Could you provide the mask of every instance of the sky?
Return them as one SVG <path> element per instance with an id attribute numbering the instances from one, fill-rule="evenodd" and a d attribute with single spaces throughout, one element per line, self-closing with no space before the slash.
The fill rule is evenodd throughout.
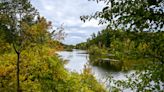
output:
<path id="1" fill-rule="evenodd" d="M 63 23 L 64 31 L 67 35 L 63 41 L 62 42 L 66 44 L 72 44 L 74 45 L 81 42 L 85 42 L 87 38 L 89 38 L 90 37 L 92 33 L 97 33 L 97 32 L 102 30 L 105 27 L 102 25 L 98 25 L 98 21 L 97 20 L 93 20 L 85 22 L 85 23 L 80 20 L 80 16 L 85 15 L 89 15 L 93 14 L 97 11 L 103 10 L 102 9 L 105 3 L 101 2 L 97 4 L 96 2 L 85 0 L 31 0 L 32 5 L 37 9 L 41 16 L 43 16 L 49 21 L 51 21 L 53 26 L 56 27 L 60 27 Z"/>

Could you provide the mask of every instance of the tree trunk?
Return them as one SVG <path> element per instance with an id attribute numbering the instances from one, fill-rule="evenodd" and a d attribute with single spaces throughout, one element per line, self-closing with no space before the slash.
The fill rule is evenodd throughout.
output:
<path id="1" fill-rule="evenodd" d="M 20 52 L 17 52 L 17 75 L 16 73 L 17 77 L 17 92 L 21 92 L 20 89 L 19 74 L 19 69 L 20 57 Z"/>
<path id="2" fill-rule="evenodd" d="M 17 69 L 16 75 L 17 79 L 17 92 L 21 92 L 20 85 L 19 75 L 20 69 L 19 70 L 20 58 L 20 51 L 16 49 L 15 44 L 13 42 L 13 47 L 17 55 L 17 65 L 16 63 Z"/>

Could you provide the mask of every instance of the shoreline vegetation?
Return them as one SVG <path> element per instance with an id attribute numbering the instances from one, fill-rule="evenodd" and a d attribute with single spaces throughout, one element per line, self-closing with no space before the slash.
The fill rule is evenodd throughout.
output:
<path id="1" fill-rule="evenodd" d="M 54 49 L 51 48 L 46 46 L 42 46 L 42 49 L 35 49 L 39 47 L 32 48 L 24 51 L 23 51 L 21 56 L 20 71 L 20 76 L 19 74 L 20 79 L 20 83 L 21 91 L 25 91 L 26 92 L 30 91 L 34 92 L 38 91 L 45 92 L 53 91 L 58 92 L 69 91 L 74 92 L 78 91 L 91 92 L 106 92 L 104 87 L 96 81 L 96 80 L 90 72 L 90 69 L 86 67 L 83 71 L 83 73 L 81 74 L 70 72 L 64 68 L 64 61 L 60 59 L 59 58 L 55 53 Z M 15 80 L 16 75 L 15 66 L 15 62 L 16 56 L 12 50 L 10 53 L 1 53 L 0 60 L 0 91 L 5 92 L 15 92 L 16 90 L 16 78 Z M 51 51 L 53 50 L 54 52 Z"/>
<path id="2" fill-rule="evenodd" d="M 117 65 L 123 64 L 123 70 L 130 70 L 127 68 L 132 68 L 137 66 L 138 65 L 145 65 L 150 63 L 157 63 L 162 64 L 162 62 L 157 60 L 154 62 L 154 57 L 150 55 L 149 55 L 151 51 L 151 41 L 142 41 L 145 39 L 141 38 L 145 36 L 146 39 L 144 40 L 151 40 L 150 38 L 154 38 L 153 40 L 162 40 L 164 36 L 164 32 L 157 32 L 153 33 L 149 32 L 138 33 L 132 32 L 127 32 L 119 30 L 113 30 L 107 29 L 100 32 L 99 31 L 97 35 L 95 35 L 95 33 L 93 33 L 91 38 L 88 39 L 87 42 L 80 43 L 75 46 L 75 48 L 80 49 L 87 50 L 87 51 L 89 54 L 90 58 L 90 62 L 95 65 L 100 65 L 104 63 L 111 64 L 108 62 L 113 62 L 118 61 L 120 64 Z M 163 43 L 158 43 L 161 44 L 162 47 Z M 161 47 L 160 47 L 161 49 L 163 48 Z M 158 44 L 157 42 L 156 44 Z M 154 47 L 154 44 L 153 45 Z"/>
<path id="3" fill-rule="evenodd" d="M 111 79 L 109 76 L 109 82 L 116 84 L 112 87 L 108 90 L 115 91 L 113 90 L 117 91 L 115 92 L 130 88 L 131 90 L 150 91 L 157 90 L 162 91 L 163 89 L 163 81 L 164 76 L 163 69 L 164 65 L 159 57 L 154 57 L 158 55 L 161 56 L 163 52 L 160 51 L 163 50 L 164 43 L 162 43 L 162 38 L 164 41 L 164 32 L 140 32 L 142 33 L 134 32 L 129 32 L 118 30 L 114 30 L 106 29 L 95 35 L 93 32 L 92 38 L 88 38 L 87 42 L 80 43 L 76 45 L 76 48 L 80 49 L 84 49 L 88 51 L 90 60 L 89 62 L 93 65 L 95 65 L 112 69 L 116 71 L 120 71 L 127 72 L 125 71 L 135 70 L 135 72 L 127 77 L 128 80 L 114 80 L 111 75 Z M 158 49 L 158 51 L 153 52 L 155 51 L 153 50 Z M 141 77 L 136 77 L 136 76 L 140 76 Z M 154 84 L 150 83 L 153 82 Z M 130 85 L 127 84 L 129 83 Z"/>
<path id="4" fill-rule="evenodd" d="M 29 0 L 0 0 L 0 12 L 1 10 L 0 17 L 0 92 L 106 92 L 106 90 L 102 84 L 98 83 L 94 76 L 90 73 L 90 69 L 86 67 L 83 71 L 83 73 L 79 74 L 74 72 L 70 72 L 64 68 L 65 61 L 59 58 L 55 53 L 57 51 L 63 50 L 64 47 L 59 41 L 63 39 L 65 35 L 62 27 L 57 28 L 57 30 L 52 29 L 52 22 L 48 21 L 44 17 L 40 16 L 36 9 L 32 6 Z M 48 30 L 54 30 L 51 32 Z M 68 50 L 72 50 L 69 47 Z"/>
<path id="5" fill-rule="evenodd" d="M 105 0 L 105 5 L 101 11 L 99 11 L 92 15 L 88 16 L 81 16 L 80 19 L 85 22 L 85 21 L 93 19 L 99 19 L 100 24 L 108 24 L 106 28 L 98 32 L 97 34 L 93 33 L 87 42 L 80 43 L 75 46 L 71 45 L 65 45 L 59 42 L 64 39 L 65 35 L 64 30 L 62 26 L 54 30 L 51 21 L 47 21 L 45 17 L 40 16 L 39 12 L 33 7 L 29 0 L 0 0 L 0 92 L 107 92 L 107 90 L 111 92 L 121 92 L 125 89 L 130 89 L 137 92 L 153 92 L 151 91 L 163 92 L 164 86 L 164 23 L 164 4 L 163 0 L 123 0 L 118 2 L 118 0 Z M 65 61 L 59 58 L 54 52 L 62 50 L 72 51 L 72 48 L 88 50 L 90 60 L 89 62 L 94 65 L 106 65 L 106 67 L 111 67 L 118 71 L 128 71 L 134 69 L 136 73 L 127 76 L 127 80 L 115 80 L 110 75 L 108 81 L 112 84 L 108 90 L 103 85 L 99 83 L 91 73 L 91 69 L 87 65 L 81 74 L 70 72 L 64 68 Z M 98 3 L 103 0 L 92 0 Z"/>

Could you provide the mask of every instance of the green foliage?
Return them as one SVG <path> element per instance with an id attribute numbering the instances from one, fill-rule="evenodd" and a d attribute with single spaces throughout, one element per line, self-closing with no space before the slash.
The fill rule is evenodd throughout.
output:
<path id="1" fill-rule="evenodd" d="M 136 31 L 144 31 L 145 29 L 149 31 L 160 31 L 164 28 L 163 24 L 164 18 L 164 12 L 163 8 L 164 3 L 163 0 L 126 0 L 95 0 L 97 1 L 101 1 L 105 2 L 105 5 L 102 10 L 97 12 L 93 15 L 89 16 L 82 16 L 81 19 L 83 20 L 95 18 L 96 19 L 100 19 L 100 24 L 108 24 L 108 28 L 118 29 L 123 28 L 127 31 L 131 30 Z"/>
<path id="2" fill-rule="evenodd" d="M 63 44 L 63 47 L 65 51 L 71 51 L 76 48 L 75 47 L 74 45 L 69 45 Z"/>
<path id="3" fill-rule="evenodd" d="M 119 60 L 123 61 L 123 66 L 124 64 L 123 70 L 128 70 L 127 67 L 132 66 L 135 64 L 138 64 L 134 66 L 140 67 L 136 70 L 137 72 L 128 77 L 129 79 L 130 80 L 122 81 L 115 81 L 116 85 L 117 84 L 112 91 L 120 91 L 124 89 L 119 89 L 116 87 L 122 85 L 121 87 L 131 88 L 134 91 L 140 92 L 142 91 L 146 92 L 157 91 L 163 91 L 163 88 L 161 87 L 164 83 L 163 78 L 164 73 L 162 72 L 164 67 L 163 68 L 164 62 L 164 53 L 163 49 L 164 45 L 163 40 L 164 42 L 164 35 L 163 31 L 164 25 L 164 1 L 162 0 L 104 0 L 105 4 L 107 4 L 103 7 L 102 11 L 97 12 L 93 15 L 87 16 L 82 16 L 81 18 L 84 22 L 93 18 L 98 19 L 100 24 L 106 24 L 108 25 L 106 29 L 101 32 L 97 37 L 95 37 L 88 41 L 89 46 L 93 45 L 93 44 L 98 46 L 101 48 L 103 44 L 106 47 L 110 47 L 106 50 L 109 50 L 109 53 L 116 55 Z M 105 33 L 107 33 L 109 32 L 108 39 L 106 39 L 106 37 Z M 98 2 L 103 0 L 92 0 Z M 98 42 L 101 42 L 102 45 L 99 45 Z M 154 82 L 154 85 L 151 84 L 151 82 Z M 123 31 L 119 31 L 120 28 Z M 136 78 L 133 80 L 134 76 Z M 108 45 L 105 43 L 109 43 Z"/>
<path id="4" fill-rule="evenodd" d="M 151 63 L 149 66 L 150 67 L 145 66 L 146 70 L 142 71 L 137 71 L 133 72 L 125 77 L 127 77 L 127 79 L 125 80 L 121 80 L 113 79 L 110 75 L 109 80 L 111 84 L 115 84 L 112 86 L 110 88 L 111 91 L 116 89 L 117 90 L 125 90 L 127 89 L 132 90 L 136 92 L 153 92 L 151 91 L 163 92 L 163 80 L 164 76 L 162 72 L 163 70 L 163 65 L 156 66 L 158 65 L 156 64 L 152 65 Z M 157 68 L 160 70 L 153 70 Z"/>
<path id="5" fill-rule="evenodd" d="M 76 49 L 81 49 L 86 50 L 88 47 L 86 43 L 87 42 L 81 42 L 83 43 L 76 44 Z"/>
<path id="6" fill-rule="evenodd" d="M 106 67 L 110 68 L 110 69 L 114 68 L 115 70 L 119 70 L 126 71 L 134 69 L 137 72 L 127 76 L 128 80 L 115 80 L 113 79 L 109 80 L 114 82 L 115 86 L 111 87 L 112 92 L 115 91 L 117 92 L 129 88 L 134 91 L 146 91 L 144 92 L 151 91 L 162 91 L 163 80 L 164 76 L 163 69 L 163 59 L 164 61 L 163 54 L 163 46 L 164 36 L 163 38 L 164 33 L 162 32 L 130 32 L 118 30 L 111 30 L 105 29 L 107 30 L 104 30 L 98 35 L 92 39 L 88 40 L 89 41 L 85 44 L 89 44 L 89 47 L 88 52 L 90 55 L 90 62 L 95 65 L 99 65 L 103 67 L 103 61 L 102 64 L 98 64 L 100 63 L 99 59 L 102 58 L 112 58 L 120 60 L 123 63 L 115 63 L 109 62 L 111 63 L 105 63 Z M 106 40 L 110 39 L 110 42 L 109 47 L 105 45 Z M 102 54 L 109 54 L 109 53 L 114 55 L 114 57 L 108 57 Z M 107 32 L 109 32 L 110 36 L 106 39 L 105 37 Z M 102 47 L 98 44 L 97 43 L 98 41 L 103 42 Z M 99 40 L 100 36 L 103 39 Z"/>
<path id="7" fill-rule="evenodd" d="M 78 74 L 76 73 L 69 73 L 64 67 L 64 61 L 58 58 L 58 57 L 54 52 L 62 49 L 61 43 L 58 41 L 64 37 L 63 28 L 59 28 L 57 33 L 55 29 L 50 33 L 48 30 L 52 28 L 51 22 L 48 22 L 44 17 L 40 17 L 39 15 L 28 0 L 0 0 L 0 49 L 0 92 L 57 92 L 70 92 L 68 91 L 75 92 L 106 92 L 102 85 L 98 83 L 94 77 L 89 73 Z M 17 58 L 17 63 L 15 62 Z"/>
<path id="8" fill-rule="evenodd" d="M 107 53 L 107 50 L 102 48 L 101 49 L 94 45 L 95 46 L 91 46 L 88 50 L 89 54 L 94 55 L 102 55 Z"/>
<path id="9" fill-rule="evenodd" d="M 88 52 L 90 56 L 89 55 L 90 61 L 90 63 L 94 65 L 98 65 L 99 63 L 99 59 L 104 58 L 105 58 L 105 55 L 103 54 L 107 54 L 107 50 L 102 48 L 101 49 L 95 45 L 92 45 L 94 46 L 90 46 L 88 49 Z"/>
<path id="10" fill-rule="evenodd" d="M 60 60 L 56 55 L 49 53 L 53 49 L 46 46 L 47 45 L 44 45 L 40 46 L 36 46 L 23 51 L 21 56 L 20 71 L 21 90 L 27 92 L 46 92 L 53 92 L 51 91 L 60 92 L 67 91 L 76 92 L 105 92 L 104 88 L 99 84 L 91 73 L 90 74 L 89 68 L 86 68 L 82 74 L 73 73 L 69 73 L 68 71 L 64 69 L 64 61 Z M 16 56 L 13 52 L 9 54 L 7 53 L 0 56 L 0 91 L 5 92 L 15 92 L 16 90 L 16 79 L 15 62 Z"/>

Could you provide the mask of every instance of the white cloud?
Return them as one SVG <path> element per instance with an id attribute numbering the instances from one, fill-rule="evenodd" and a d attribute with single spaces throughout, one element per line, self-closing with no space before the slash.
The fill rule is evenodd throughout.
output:
<path id="1" fill-rule="evenodd" d="M 53 11 L 53 8 L 55 7 L 51 6 L 47 6 L 46 5 L 45 10 L 52 11 Z"/>
<path id="2" fill-rule="evenodd" d="M 53 25 L 58 26 L 59 26 L 64 23 L 65 31 L 69 36 L 64 39 L 67 39 L 63 42 L 69 44 L 75 44 L 86 40 L 93 32 L 97 32 L 98 30 L 103 29 L 101 28 L 103 27 L 98 25 L 98 21 L 94 20 L 92 20 L 89 22 L 84 23 L 80 20 L 80 16 L 85 15 L 89 15 L 96 12 L 97 10 L 101 10 L 103 3 L 98 4 L 95 2 L 90 2 L 87 0 L 31 0 L 31 1 L 35 8 L 36 7 L 42 16 L 46 17 L 48 20 L 53 22 Z M 78 38 L 78 42 L 77 40 Z"/>
<path id="3" fill-rule="evenodd" d="M 99 24 L 98 20 L 97 20 L 91 19 L 93 20 L 87 21 L 80 26 L 84 28 L 87 27 L 97 27 L 101 26 L 97 24 Z"/>
<path id="4" fill-rule="evenodd" d="M 81 25 L 81 21 L 76 19 L 77 18 L 71 17 L 69 18 L 68 18 L 63 21 L 66 26 L 74 26 Z"/>
<path id="5" fill-rule="evenodd" d="M 77 36 L 72 36 L 69 38 L 74 39 L 80 39 L 80 40 L 84 38 Z"/>

